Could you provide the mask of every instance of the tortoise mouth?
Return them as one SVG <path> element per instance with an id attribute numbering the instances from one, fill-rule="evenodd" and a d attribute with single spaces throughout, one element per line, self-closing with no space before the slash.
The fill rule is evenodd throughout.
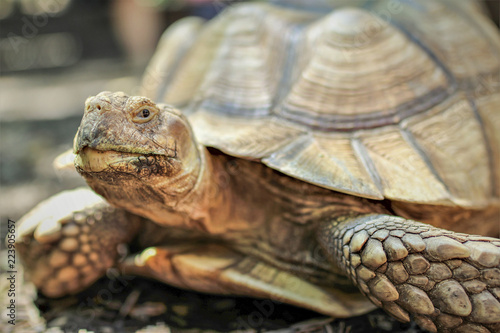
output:
<path id="1" fill-rule="evenodd" d="M 76 154 L 74 163 L 76 168 L 85 172 L 97 172 L 110 171 L 122 165 L 126 165 L 144 155 L 136 153 L 122 152 L 111 150 L 97 150 L 89 147 L 85 147 Z"/>
<path id="2" fill-rule="evenodd" d="M 154 175 L 159 176 L 169 176 L 174 168 L 173 161 L 166 156 L 155 154 L 146 154 L 126 152 L 111 150 L 98 150 L 88 147 L 84 147 L 76 156 L 74 162 L 76 168 L 81 174 L 92 175 L 99 175 L 113 174 L 116 180 L 118 175 L 129 175 L 140 178 L 146 178 Z"/>

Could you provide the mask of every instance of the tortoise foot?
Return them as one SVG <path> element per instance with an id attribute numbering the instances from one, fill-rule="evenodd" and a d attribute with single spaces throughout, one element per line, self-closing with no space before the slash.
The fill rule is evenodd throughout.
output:
<path id="1" fill-rule="evenodd" d="M 351 218 L 343 218 L 325 226 L 320 236 L 321 242 L 330 257 L 374 304 L 384 309 L 400 321 L 407 322 L 411 317 L 423 328 L 433 332 L 500 332 L 500 239 L 456 233 L 398 217 L 383 215 L 368 215 Z"/>
<path id="2" fill-rule="evenodd" d="M 27 276 L 43 294 L 49 297 L 58 297 L 78 292 L 87 287 L 103 275 L 106 270 L 114 264 L 118 255 L 117 245 L 130 239 L 136 224 L 124 212 L 113 208 L 100 197 L 85 188 L 63 192 L 41 203 L 21 219 L 16 246 L 23 262 Z"/>

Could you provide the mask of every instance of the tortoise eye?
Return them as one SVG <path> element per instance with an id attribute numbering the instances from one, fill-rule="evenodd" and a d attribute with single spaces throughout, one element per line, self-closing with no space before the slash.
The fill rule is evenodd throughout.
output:
<path id="1" fill-rule="evenodd" d="M 156 113 L 154 109 L 147 108 L 143 108 L 136 112 L 136 113 L 133 119 L 132 120 L 137 123 L 144 123 L 149 121 L 153 119 L 153 118 Z"/>

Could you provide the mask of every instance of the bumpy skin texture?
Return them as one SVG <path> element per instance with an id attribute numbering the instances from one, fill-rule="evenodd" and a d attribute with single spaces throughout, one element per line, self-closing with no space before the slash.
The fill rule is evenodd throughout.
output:
<path id="1" fill-rule="evenodd" d="M 142 219 L 125 211 L 117 209 L 87 189 L 77 189 L 64 192 L 42 202 L 20 221 L 22 226 L 18 229 L 19 237 L 17 248 L 23 260 L 27 277 L 46 295 L 50 297 L 58 297 L 83 290 L 103 275 L 107 269 L 113 266 L 120 256 L 118 249 L 119 244 L 130 242 L 139 229 Z"/>
<path id="2" fill-rule="evenodd" d="M 500 330 L 500 239 L 456 233 L 402 218 L 385 215 L 367 215 L 355 217 L 344 217 L 325 225 L 319 232 L 320 241 L 329 255 L 371 301 L 401 321 L 409 321 L 411 315 L 421 327 L 433 332 L 439 330 L 443 332 L 496 332 Z"/>

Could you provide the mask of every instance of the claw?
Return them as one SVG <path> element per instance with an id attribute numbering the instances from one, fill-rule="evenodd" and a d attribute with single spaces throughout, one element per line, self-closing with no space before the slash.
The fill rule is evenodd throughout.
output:
<path id="1" fill-rule="evenodd" d="M 16 244 L 28 275 L 32 282 L 48 297 L 58 297 L 78 292 L 86 287 L 102 276 L 107 269 L 113 265 L 118 255 L 118 245 L 131 239 L 138 230 L 139 222 L 138 218 L 130 215 L 124 211 L 113 209 L 103 199 L 87 189 L 76 190 L 63 192 L 41 203 L 19 221 L 20 225 L 18 231 L 21 241 Z"/>
<path id="2" fill-rule="evenodd" d="M 46 219 L 41 222 L 34 232 L 34 238 L 39 242 L 43 244 L 53 243 L 61 238 L 61 224 L 58 220 L 54 219 Z"/>

